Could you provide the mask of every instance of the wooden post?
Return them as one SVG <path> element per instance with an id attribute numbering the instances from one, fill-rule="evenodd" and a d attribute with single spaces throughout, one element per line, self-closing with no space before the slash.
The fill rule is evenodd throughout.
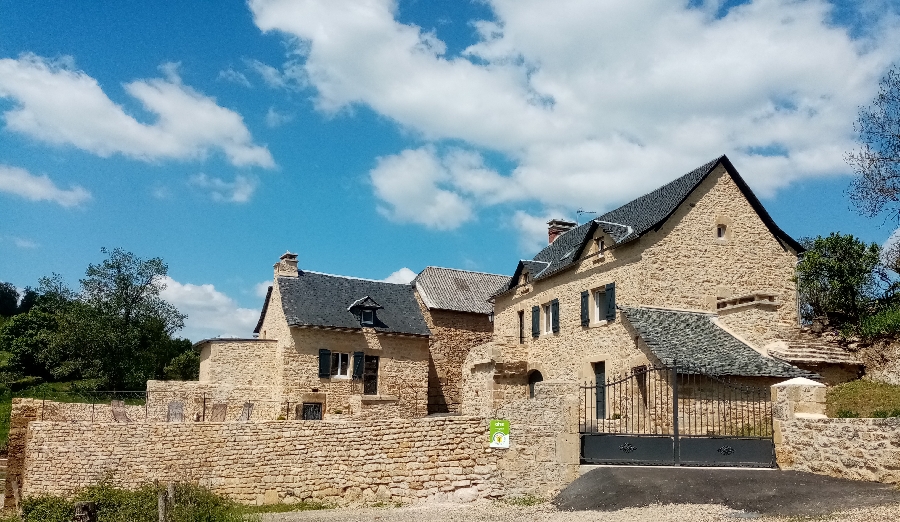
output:
<path id="1" fill-rule="evenodd" d="M 161 489 L 158 493 L 158 522 L 166 522 L 167 516 L 166 502 L 166 498 L 167 492 Z"/>

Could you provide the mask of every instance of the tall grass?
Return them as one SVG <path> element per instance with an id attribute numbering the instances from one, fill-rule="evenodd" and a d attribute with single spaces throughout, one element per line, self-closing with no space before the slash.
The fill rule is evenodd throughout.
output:
<path id="1" fill-rule="evenodd" d="M 826 393 L 826 411 L 829 417 L 844 418 L 853 418 L 857 417 L 872 418 L 893 416 L 900 413 L 900 385 L 893 385 L 866 380 L 856 380 L 832 387 Z"/>

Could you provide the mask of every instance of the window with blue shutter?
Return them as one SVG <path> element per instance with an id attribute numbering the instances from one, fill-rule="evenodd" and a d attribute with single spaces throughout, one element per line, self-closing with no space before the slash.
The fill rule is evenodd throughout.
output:
<path id="1" fill-rule="evenodd" d="M 581 325 L 585 327 L 589 326 L 590 322 L 590 317 L 589 300 L 590 296 L 588 291 L 583 291 L 581 294 Z"/>
<path id="2" fill-rule="evenodd" d="M 331 374 L 331 351 L 326 349 L 319 349 L 319 378 L 330 378 Z"/>
<path id="3" fill-rule="evenodd" d="M 606 311 L 606 320 L 612 322 L 610 321 L 615 321 L 616 315 L 615 290 L 615 283 L 611 283 L 606 285 L 605 289 Z"/>
<path id="4" fill-rule="evenodd" d="M 560 331 L 559 312 L 559 303 L 558 299 L 554 299 L 550 304 L 551 316 L 551 327 L 553 333 L 557 333 Z"/>
<path id="5" fill-rule="evenodd" d="M 537 338 L 540 334 L 540 308 L 537 306 L 533 306 L 532 311 L 532 337 Z"/>
<path id="6" fill-rule="evenodd" d="M 353 353 L 353 367 L 352 378 L 357 381 L 363 377 L 364 363 L 364 352 L 359 351 Z"/>

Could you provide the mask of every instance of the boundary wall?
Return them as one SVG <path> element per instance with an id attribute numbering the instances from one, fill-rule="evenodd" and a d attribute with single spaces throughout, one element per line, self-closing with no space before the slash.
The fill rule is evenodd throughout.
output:
<path id="1" fill-rule="evenodd" d="M 156 480 L 194 482 L 242 503 L 261 504 L 318 500 L 337 505 L 383 501 L 410 503 L 422 500 L 461 501 L 521 494 L 550 495 L 576 478 L 578 469 L 577 400 L 567 387 L 538 382 L 536 397 L 511 404 L 494 413 L 511 421 L 510 449 L 490 449 L 488 431 L 490 418 L 454 416 L 405 419 L 299 421 L 203 422 L 91 422 L 66 418 L 38 419 L 40 401 L 14 399 L 10 445 L 10 472 L 6 483 L 7 499 L 11 500 L 11 480 L 17 480 L 24 497 L 46 494 L 71 495 L 80 488 L 105 480 L 128 488 Z"/>
<path id="2" fill-rule="evenodd" d="M 900 484 L 900 418 L 882 419 L 835 419 L 825 417 L 825 385 L 805 379 L 793 379 L 773 386 L 774 433 L 777 460 L 780 468 L 809 472 L 850 479 Z"/>

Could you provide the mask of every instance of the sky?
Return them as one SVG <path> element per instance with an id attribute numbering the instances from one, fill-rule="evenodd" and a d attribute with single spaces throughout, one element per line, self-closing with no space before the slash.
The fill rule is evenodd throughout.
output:
<path id="1" fill-rule="evenodd" d="M 843 157 L 857 146 L 853 125 L 860 107 L 870 104 L 886 71 L 900 60 L 900 0 L 605 1 L 593 0 L 296 0 L 111 2 L 55 0 L 32 2 L 0 0 L 0 279 L 23 288 L 54 272 L 76 287 L 88 264 L 104 260 L 101 248 L 123 248 L 143 258 L 162 257 L 170 268 L 164 297 L 188 315 L 185 337 L 248 336 L 254 327 L 278 257 L 287 250 L 298 254 L 301 269 L 403 283 L 428 265 L 507 274 L 546 244 L 546 221 L 551 218 L 585 219 L 612 209 L 726 153 L 781 228 L 794 237 L 847 233 L 883 244 L 899 225 L 895 220 L 861 217 L 845 195 L 853 176 Z"/>

